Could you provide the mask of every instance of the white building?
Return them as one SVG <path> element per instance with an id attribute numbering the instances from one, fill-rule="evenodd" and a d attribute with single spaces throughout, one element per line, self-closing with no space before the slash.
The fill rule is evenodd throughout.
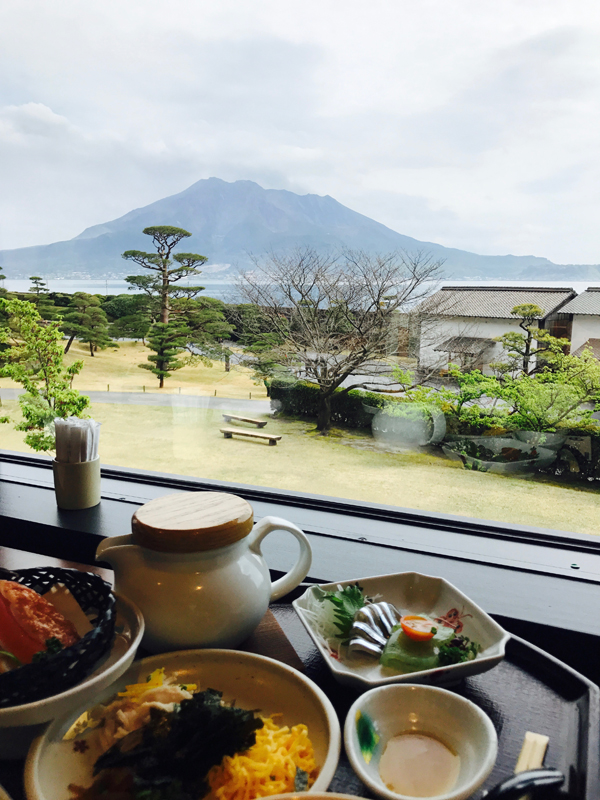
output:
<path id="1" fill-rule="evenodd" d="M 597 358 L 600 358 L 600 287 L 589 287 L 587 290 L 568 302 L 560 311 L 572 315 L 571 330 L 571 353 L 579 356 L 586 346 L 592 349 Z"/>
<path id="2" fill-rule="evenodd" d="M 547 329 L 553 336 L 570 337 L 570 315 L 563 313 L 563 307 L 577 295 L 572 288 L 472 287 L 447 287 L 443 288 L 419 305 L 417 309 L 421 322 L 419 353 L 419 366 L 425 369 L 446 369 L 451 362 L 465 368 L 481 369 L 484 373 L 490 373 L 489 363 L 499 360 L 503 347 L 495 339 L 508 331 L 523 332 L 519 327 L 520 320 L 510 313 L 515 306 L 534 303 L 544 311 L 544 315 L 537 323 L 539 327 Z"/>

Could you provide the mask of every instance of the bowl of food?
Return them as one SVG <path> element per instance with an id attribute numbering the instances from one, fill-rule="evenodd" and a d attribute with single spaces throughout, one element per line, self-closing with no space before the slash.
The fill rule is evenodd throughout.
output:
<path id="1" fill-rule="evenodd" d="M 60 568 L 42 568 L 14 571 L 0 570 L 0 709 L 35 701 L 67 689 L 81 681 L 110 647 L 114 637 L 115 619 L 115 601 L 110 585 L 98 575 Z"/>
<path id="2" fill-rule="evenodd" d="M 311 587 L 292 604 L 337 681 L 363 690 L 390 683 L 427 683 L 449 685 L 469 676 L 491 669 L 503 659 L 509 635 L 485 612 L 457 588 L 442 578 L 406 572 Z"/>
<path id="3" fill-rule="evenodd" d="M 489 717 L 472 702 L 448 690 L 437 687 L 404 684 L 379 687 L 368 691 L 357 699 L 350 709 L 344 727 L 344 741 L 347 754 L 353 769 L 370 790 L 386 800 L 408 800 L 415 797 L 435 798 L 442 800 L 465 800 L 480 788 L 491 772 L 496 760 L 498 745 L 496 731 Z"/>
<path id="4" fill-rule="evenodd" d="M 11 668 L 0 674 L 0 750 L 4 758 L 23 758 L 41 725 L 83 703 L 91 701 L 95 694 L 121 675 L 130 666 L 139 645 L 144 628 L 142 616 L 136 606 L 124 597 L 115 596 L 106 582 L 96 575 L 58 568 L 37 568 L 15 572 L 2 570 L 0 576 L 1 613 L 3 621 L 0 632 L 3 665 Z M 51 648 L 46 645 L 49 631 L 58 639 Z M 64 644 L 59 638 L 65 629 L 68 637 Z"/>
<path id="5" fill-rule="evenodd" d="M 341 733 L 335 710 L 325 694 L 311 681 L 296 670 L 270 658 L 231 650 L 192 650 L 158 655 L 135 662 L 124 676 L 98 696 L 95 707 L 83 706 L 52 722 L 31 747 L 24 770 L 27 800 L 51 800 L 94 796 L 102 791 L 159 792 L 165 786 L 177 787 L 178 796 L 199 798 L 211 791 L 223 800 L 234 797 L 242 784 L 251 787 L 251 797 L 294 791 L 325 792 L 336 770 L 341 744 Z M 268 792 L 260 788 L 267 782 Z"/>

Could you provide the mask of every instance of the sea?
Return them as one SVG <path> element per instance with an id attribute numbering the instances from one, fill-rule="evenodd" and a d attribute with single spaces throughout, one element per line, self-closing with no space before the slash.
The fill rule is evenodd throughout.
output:
<path id="1" fill-rule="evenodd" d="M 70 294 L 77 292 L 83 292 L 91 294 L 112 295 L 126 294 L 132 291 L 127 281 L 114 278 L 103 279 L 77 280 L 50 278 L 44 279 L 49 291 Z M 184 287 L 188 285 L 201 285 L 205 287 L 203 295 L 221 300 L 232 304 L 239 300 L 235 283 L 223 280 L 204 280 L 200 278 L 193 283 L 178 282 L 177 287 Z M 31 286 L 31 281 L 26 279 L 21 280 L 17 279 L 11 280 L 5 279 L 3 286 L 10 292 L 28 292 Z"/>
<path id="2" fill-rule="evenodd" d="M 70 294 L 77 292 L 85 292 L 91 294 L 112 295 L 125 294 L 131 291 L 129 284 L 122 280 L 116 278 L 79 280 L 51 278 L 45 280 L 49 291 Z M 459 281 L 445 280 L 432 285 L 432 291 L 442 286 L 483 286 L 548 287 L 562 287 L 573 288 L 578 294 L 591 286 L 596 287 L 600 286 L 600 282 L 582 281 L 504 281 L 500 280 L 488 281 L 466 280 Z M 228 303 L 242 302 L 234 281 L 212 279 L 207 281 L 200 278 L 197 282 L 188 284 L 178 282 L 177 286 L 195 285 L 199 284 L 205 287 L 203 295 L 221 300 Z M 32 284 L 29 280 L 13 280 L 5 279 L 4 286 L 7 290 L 17 292 L 27 292 Z"/>

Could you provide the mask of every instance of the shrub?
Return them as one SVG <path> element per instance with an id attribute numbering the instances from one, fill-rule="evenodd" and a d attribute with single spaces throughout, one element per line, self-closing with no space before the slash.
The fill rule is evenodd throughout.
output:
<path id="1" fill-rule="evenodd" d="M 405 402 L 398 398 L 392 398 L 388 395 L 371 392 L 365 392 L 354 390 L 347 392 L 341 389 L 337 389 L 332 396 L 331 402 L 332 410 L 332 423 L 343 425 L 349 428 L 370 428 L 374 412 L 369 412 L 368 408 L 377 409 L 383 408 L 391 404 Z M 286 415 L 303 417 L 316 418 L 318 414 L 320 389 L 317 385 L 302 381 L 298 381 L 282 378 L 274 378 L 271 385 L 271 404 Z"/>

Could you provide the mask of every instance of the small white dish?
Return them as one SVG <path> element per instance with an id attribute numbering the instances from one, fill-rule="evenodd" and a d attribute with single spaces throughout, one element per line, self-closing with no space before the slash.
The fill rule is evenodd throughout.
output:
<path id="1" fill-rule="evenodd" d="M 460 769 L 454 788 L 442 795 L 429 796 L 429 800 L 466 800 L 482 785 L 491 772 L 496 761 L 498 746 L 496 731 L 489 717 L 472 702 L 450 691 L 436 687 L 404 684 L 379 687 L 371 690 L 360 696 L 350 708 L 344 727 L 344 741 L 348 757 L 355 772 L 371 791 L 386 800 L 413 800 L 410 796 L 397 793 L 385 785 L 379 774 L 379 762 L 389 740 L 403 733 L 420 733 L 432 736 L 460 757 Z M 375 736 L 372 747 L 365 746 L 364 738 L 362 751 L 356 719 L 361 718 L 362 730 L 365 725 L 371 726 Z"/>
<path id="2" fill-rule="evenodd" d="M 96 695 L 118 678 L 129 668 L 134 658 L 144 632 L 144 622 L 141 613 L 135 604 L 123 596 L 116 595 L 116 634 L 109 654 L 100 661 L 94 671 L 82 682 L 61 693 L 30 703 L 0 709 L 0 750 L 3 758 L 11 759 L 24 758 L 33 739 L 40 733 L 40 727 L 51 720 L 69 713 L 73 708 L 92 702 Z"/>
<path id="3" fill-rule="evenodd" d="M 481 649 L 475 660 L 416 672 L 396 672 L 381 666 L 377 658 L 352 654 L 346 658 L 339 659 L 332 656 L 321 638 L 312 627 L 310 615 L 306 612 L 309 593 L 313 591 L 313 586 L 292 603 L 301 620 L 337 681 L 361 690 L 393 683 L 423 683 L 443 685 L 451 685 L 466 677 L 487 671 L 502 661 L 510 635 L 476 604 L 445 579 L 412 572 L 406 572 L 319 585 L 322 590 L 329 591 L 358 583 L 367 596 L 392 603 L 401 614 L 424 615 L 435 618 L 446 618 L 463 627 L 458 632 L 480 645 Z"/>
<path id="4" fill-rule="evenodd" d="M 237 706 L 267 714 L 282 714 L 277 720 L 286 725 L 306 724 L 315 752 L 315 759 L 321 771 L 310 792 L 325 791 L 335 774 L 341 747 L 341 732 L 336 712 L 327 697 L 313 682 L 291 667 L 267 657 L 231 650 L 189 650 L 152 656 L 134 663 L 125 675 L 94 698 L 94 704 L 105 702 L 130 683 L 142 681 L 155 669 L 165 667 L 167 674 L 176 672 L 182 683 L 196 683 L 200 691 L 209 688 L 222 691 L 224 701 L 235 701 Z M 75 720 L 89 707 L 88 703 L 53 721 L 42 735 L 37 738 L 30 749 L 25 766 L 25 789 L 28 800 L 62 800 L 68 797 L 67 786 L 72 783 L 88 787 L 92 782 L 93 765 L 99 754 L 96 730 L 86 731 L 74 740 L 63 741 L 63 737 Z"/>

